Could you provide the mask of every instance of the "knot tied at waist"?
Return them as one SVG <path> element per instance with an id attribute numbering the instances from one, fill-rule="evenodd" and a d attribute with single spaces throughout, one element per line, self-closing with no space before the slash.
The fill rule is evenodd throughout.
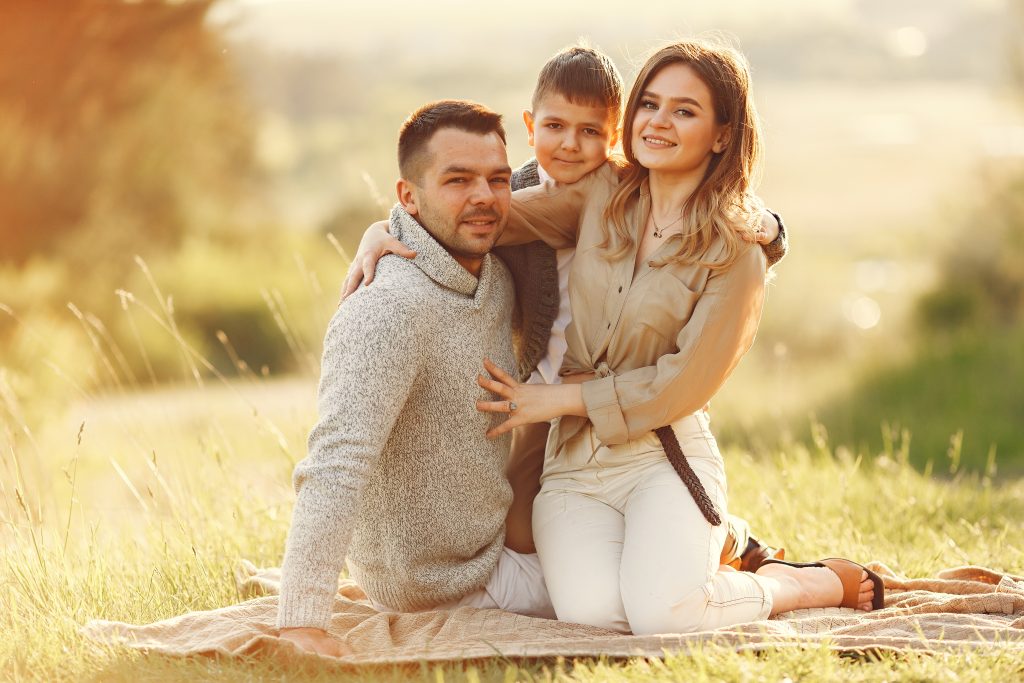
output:
<path id="1" fill-rule="evenodd" d="M 589 367 L 583 364 L 576 363 L 570 360 L 567 356 L 563 362 L 563 366 L 559 373 L 563 377 L 584 374 L 593 374 L 595 379 L 600 379 L 613 376 L 616 374 L 611 368 L 605 360 L 598 363 L 593 367 Z"/>

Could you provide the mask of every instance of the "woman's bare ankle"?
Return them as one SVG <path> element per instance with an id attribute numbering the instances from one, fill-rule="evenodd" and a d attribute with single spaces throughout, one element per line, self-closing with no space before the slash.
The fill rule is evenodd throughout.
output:
<path id="1" fill-rule="evenodd" d="M 843 588 L 838 576 L 831 570 L 825 567 L 811 567 L 801 568 L 775 563 L 762 565 L 756 573 L 769 581 L 773 599 L 772 615 L 795 610 L 802 609 L 837 606 L 842 599 Z"/>

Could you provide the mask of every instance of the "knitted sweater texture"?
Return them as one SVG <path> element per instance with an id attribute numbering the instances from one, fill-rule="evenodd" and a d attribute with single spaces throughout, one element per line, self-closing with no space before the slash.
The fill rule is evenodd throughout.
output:
<path id="1" fill-rule="evenodd" d="M 278 627 L 327 627 L 339 575 L 347 555 L 352 575 L 372 599 L 401 611 L 427 609 L 461 597 L 484 585 L 494 568 L 504 541 L 504 519 L 513 494 L 503 471 L 509 448 L 509 436 L 489 441 L 484 432 L 502 418 L 475 411 L 475 400 L 492 397 L 476 385 L 484 354 L 509 371 L 516 366 L 511 346 L 512 280 L 505 266 L 491 255 L 486 257 L 478 280 L 463 268 L 404 210 L 397 206 L 391 216 L 391 233 L 419 254 L 413 261 L 390 255 L 380 261 L 374 283 L 351 294 L 332 319 L 325 340 L 318 400 L 319 420 L 309 437 L 308 456 L 294 469 L 296 503 L 284 561 Z"/>
<path id="2" fill-rule="evenodd" d="M 516 303 L 513 322 L 513 343 L 518 362 L 517 369 L 520 380 L 526 381 L 546 354 L 552 327 L 559 312 L 559 290 L 556 251 L 541 241 L 535 241 L 523 245 L 496 247 L 492 252 L 501 258 L 511 271 L 516 291 Z M 532 159 L 513 171 L 511 178 L 511 187 L 513 191 L 540 184 L 537 159 Z"/>

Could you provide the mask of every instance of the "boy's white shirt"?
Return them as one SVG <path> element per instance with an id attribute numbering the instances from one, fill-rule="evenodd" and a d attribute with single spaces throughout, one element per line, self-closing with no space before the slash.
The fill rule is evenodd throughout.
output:
<path id="1" fill-rule="evenodd" d="M 575 253 L 575 247 L 556 250 L 559 294 L 559 310 L 551 330 L 546 354 L 540 361 L 527 382 L 533 384 L 561 384 L 559 373 L 567 348 L 565 331 L 571 319 L 571 313 L 568 292 L 569 273 Z M 549 174 L 538 164 L 538 176 L 542 183 L 550 179 Z"/>

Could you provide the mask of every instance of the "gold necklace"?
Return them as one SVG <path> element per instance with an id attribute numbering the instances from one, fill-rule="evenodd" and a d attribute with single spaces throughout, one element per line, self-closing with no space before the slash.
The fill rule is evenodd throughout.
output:
<path id="1" fill-rule="evenodd" d="M 662 239 L 664 230 L 678 223 L 683 217 L 682 213 L 674 220 L 665 226 L 659 227 L 655 219 L 654 214 L 653 206 L 652 206 L 650 218 L 654 228 L 653 234 L 656 239 Z"/>

